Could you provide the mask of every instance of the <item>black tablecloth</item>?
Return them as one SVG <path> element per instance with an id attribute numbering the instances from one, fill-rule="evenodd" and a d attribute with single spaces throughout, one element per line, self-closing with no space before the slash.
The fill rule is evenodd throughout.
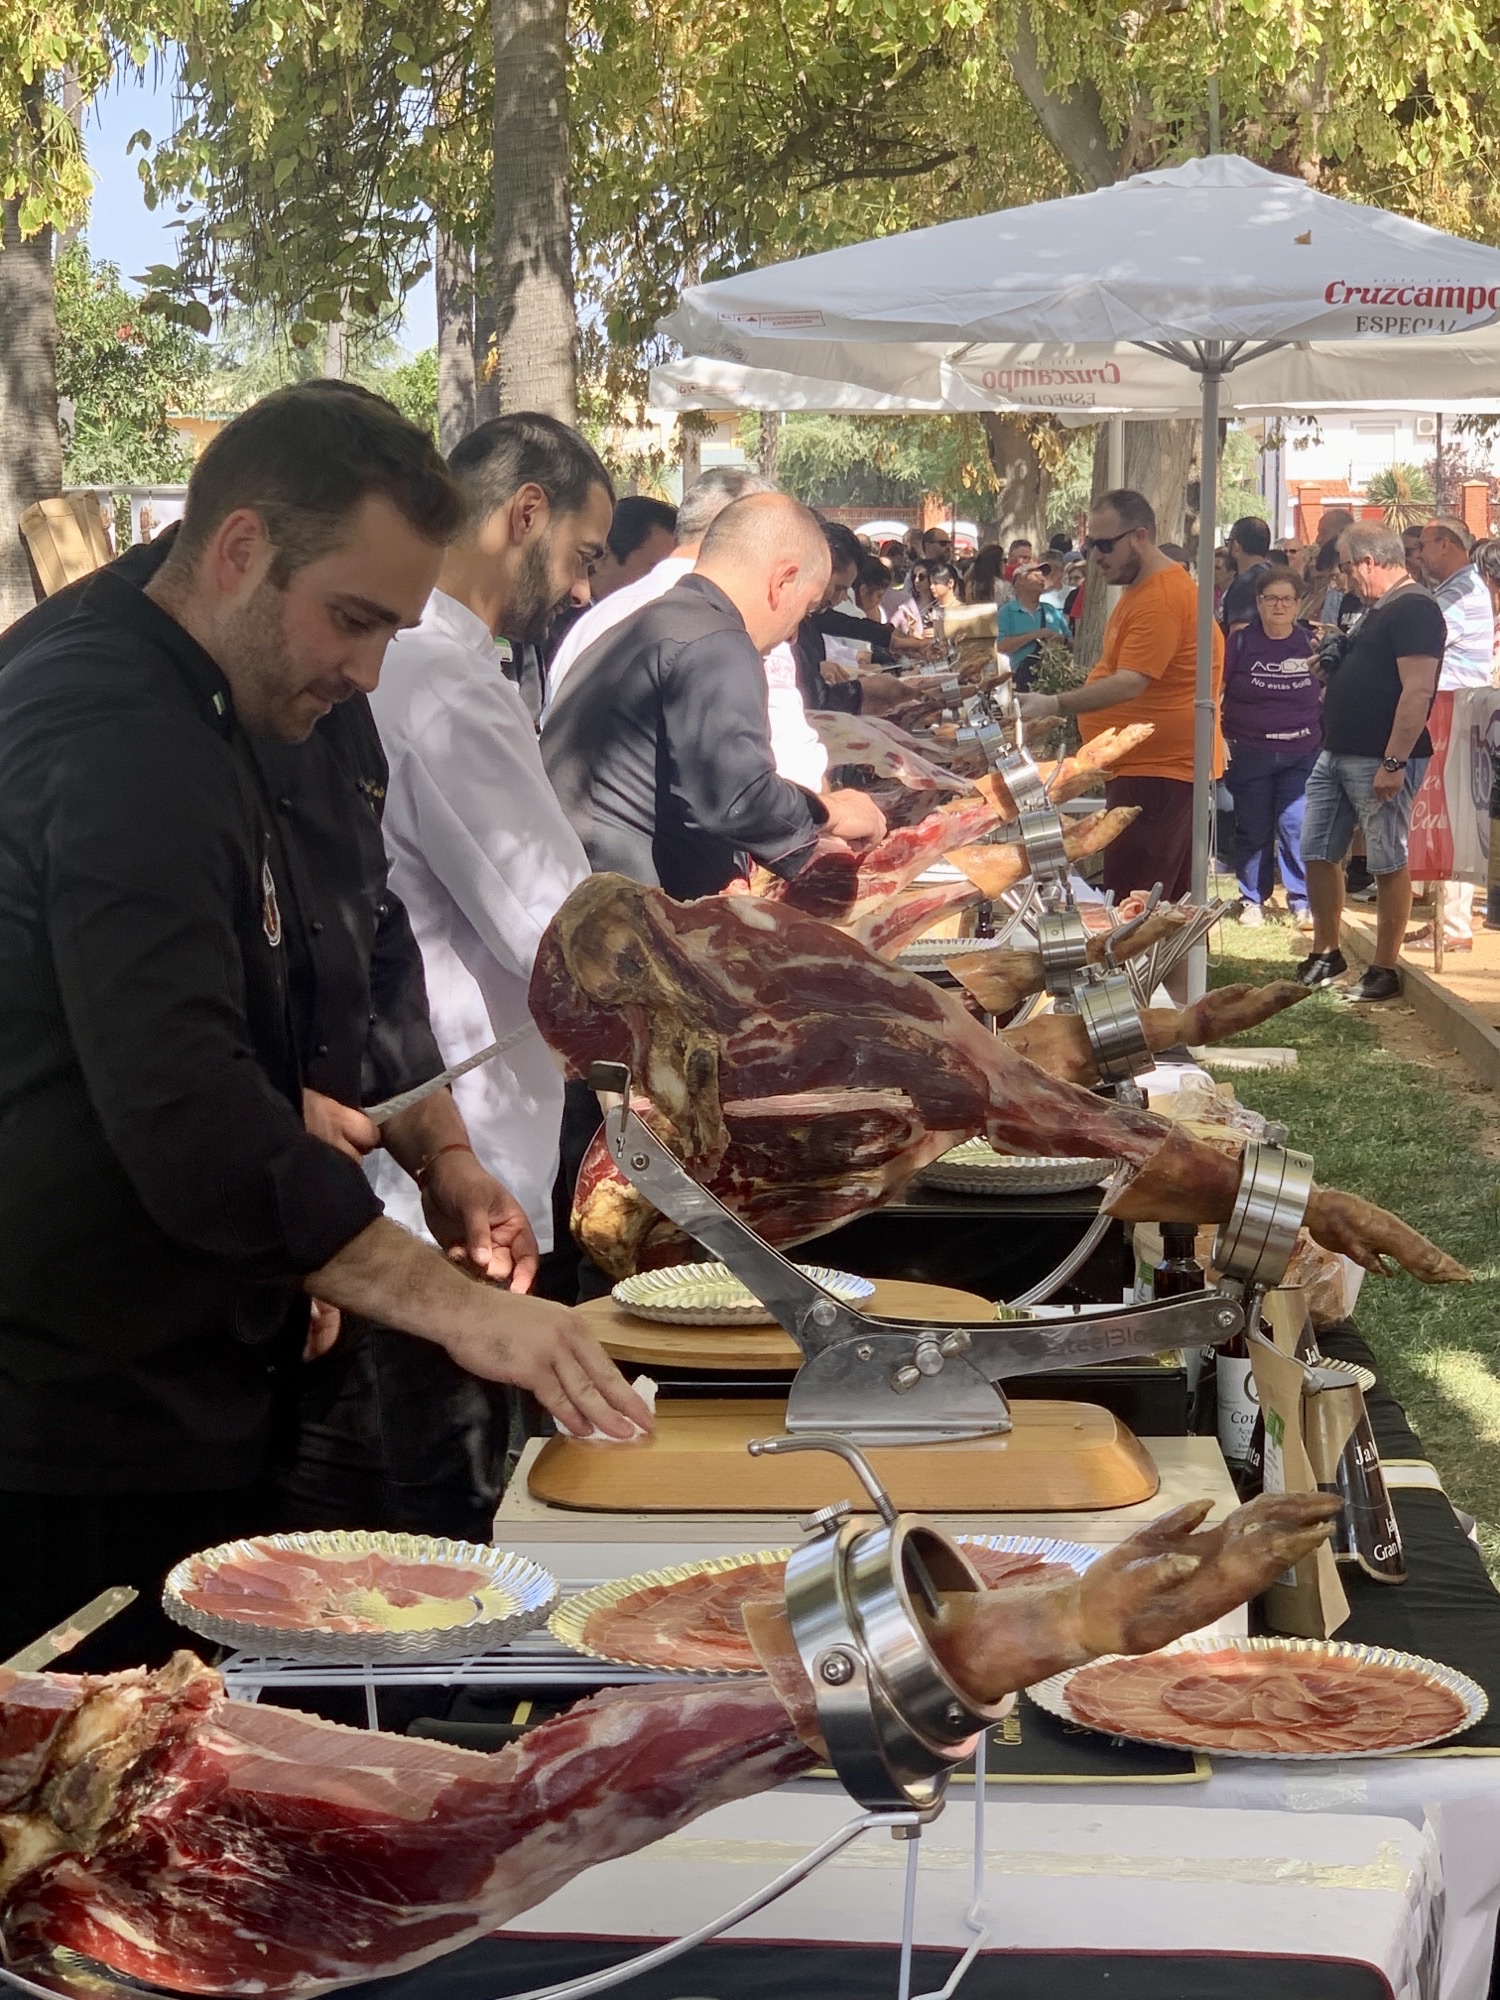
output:
<path id="1" fill-rule="evenodd" d="M 1390 2000 L 1391 1986 L 1374 1968 L 1342 1961 L 1263 1956 L 1018 1951 L 980 1957 L 959 1989 L 960 2000 L 1267 2000 Z M 632 2000 L 814 2000 L 893 2000 L 898 1956 L 892 1947 L 746 1944 L 708 1945 L 619 1989 Z M 602 1969 L 629 1954 L 620 1941 L 487 1939 L 415 1973 L 359 1987 L 359 2000 L 494 2000 Z M 941 1987 L 956 1962 L 956 1954 L 920 1950 L 914 1954 L 913 1994 L 920 1996 Z"/>

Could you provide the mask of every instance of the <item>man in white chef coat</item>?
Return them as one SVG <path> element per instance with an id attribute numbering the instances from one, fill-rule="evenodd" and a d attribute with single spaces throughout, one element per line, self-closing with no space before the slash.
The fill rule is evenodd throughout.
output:
<path id="1" fill-rule="evenodd" d="M 713 467 L 689 487 L 677 512 L 677 546 L 644 576 L 602 598 L 571 626 L 548 669 L 547 714 L 574 665 L 601 637 L 639 609 L 661 597 L 695 567 L 704 534 L 725 508 L 742 497 L 777 490 L 773 482 L 745 469 Z M 808 720 L 797 682 L 796 662 L 790 643 L 781 643 L 765 656 L 768 714 L 772 751 L 779 776 L 815 792 L 821 789 L 828 766 L 827 752 Z"/>
<path id="2" fill-rule="evenodd" d="M 514 412 L 480 425 L 456 446 L 449 461 L 468 507 L 466 526 L 448 551 L 420 623 L 392 640 L 371 704 L 391 771 L 383 824 L 393 883 L 406 905 L 424 961 L 431 1021 L 439 1047 L 449 1063 L 517 1033 L 522 1039 L 455 1083 L 454 1092 L 479 1160 L 518 1198 L 541 1252 L 552 1248 L 552 1196 L 564 1086 L 549 1051 L 530 1023 L 526 993 L 540 935 L 566 896 L 589 872 L 588 860 L 545 775 L 534 726 L 517 690 L 503 673 L 496 638 L 519 642 L 540 637 L 561 605 L 587 598 L 589 564 L 598 559 L 611 523 L 614 492 L 603 462 L 579 434 L 548 416 Z M 389 1215 L 421 1231 L 420 1193 L 409 1177 L 384 1153 L 373 1156 L 373 1179 Z"/>
<path id="3" fill-rule="evenodd" d="M 541 932 L 589 867 L 583 850 L 545 777 L 534 727 L 518 690 L 506 677 L 496 641 L 540 638 L 561 604 L 587 599 L 587 575 L 610 527 L 614 495 L 603 463 L 579 434 L 547 416 L 516 412 L 480 426 L 457 445 L 449 460 L 465 504 L 465 524 L 447 550 L 420 622 L 387 648 L 371 707 L 390 769 L 383 822 L 392 885 L 405 903 L 423 960 L 432 1030 L 448 1064 L 514 1035 L 514 1042 L 453 1086 L 474 1154 L 514 1198 L 512 1289 L 528 1290 L 552 1238 L 552 1199 L 564 1098 L 562 1080 L 527 1011 L 527 987 Z M 284 1480 L 296 1526 L 336 1525 L 356 1512 L 368 1526 L 486 1540 L 508 1460 L 524 1434 L 519 1404 L 378 1325 L 357 1322 L 331 1353 L 305 1370 L 295 1465 Z M 365 1165 L 389 1217 L 425 1234 L 420 1188 L 386 1151 L 374 1152 Z"/>

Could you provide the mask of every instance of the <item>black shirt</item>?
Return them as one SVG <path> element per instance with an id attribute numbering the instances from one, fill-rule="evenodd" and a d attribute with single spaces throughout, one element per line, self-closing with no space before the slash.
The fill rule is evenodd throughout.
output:
<path id="1" fill-rule="evenodd" d="M 663 596 L 626 618 L 581 655 L 548 714 L 540 741 L 548 776 L 595 869 L 618 872 L 684 900 L 719 892 L 743 869 L 747 854 L 789 879 L 810 859 L 827 812 L 813 795 L 777 775 L 770 745 L 764 663 L 732 601 L 706 577 L 690 573 Z"/>
<path id="2" fill-rule="evenodd" d="M 294 842 L 296 900 L 308 920 L 288 933 L 291 971 L 310 1024 L 304 1053 L 304 1084 L 347 1104 L 376 1103 L 439 1074 L 443 1063 L 429 1025 L 422 958 L 403 904 L 390 888 L 380 823 L 388 779 L 387 764 L 368 700 L 357 694 L 337 705 L 300 746 L 257 739 L 250 746 L 276 805 L 283 833 Z M 57 592 L 0 635 L 0 670 L 78 611 L 92 577 Z M 149 544 L 134 545 L 108 566 L 107 573 L 142 589 L 164 562 L 177 533 L 175 524 Z"/>
<path id="3" fill-rule="evenodd" d="M 159 606 L 107 571 L 91 580 L 70 614 L 10 661 L 0 688 L 0 1488 L 44 1492 L 216 1489 L 250 1484 L 265 1469 L 279 1361 L 294 1357 L 307 1316 L 299 1279 L 328 1261 L 381 1211 L 360 1169 L 303 1129 L 300 1092 L 310 1070 L 334 1053 L 318 1047 L 320 939 L 298 893 L 303 870 L 261 765 L 235 721 L 227 684 L 211 659 Z"/>
<path id="4" fill-rule="evenodd" d="M 799 689 L 806 709 L 853 713 L 862 713 L 863 688 L 858 681 L 829 683 L 823 673 L 825 636 L 845 638 L 859 645 L 868 645 L 886 661 L 894 657 L 887 651 L 892 633 L 889 626 L 847 613 L 828 610 L 814 613 L 802 622 L 793 642 Z"/>
<path id="5" fill-rule="evenodd" d="M 1235 626 L 1249 623 L 1256 615 L 1257 592 L 1260 581 L 1271 566 L 1265 561 L 1258 561 L 1247 570 L 1235 576 L 1227 588 L 1221 605 L 1220 618 L 1222 627 L 1226 634 Z"/>
<path id="6" fill-rule="evenodd" d="M 1442 659 L 1446 641 L 1446 623 L 1441 606 L 1420 586 L 1404 583 L 1376 602 L 1359 621 L 1329 679 L 1323 710 L 1323 745 L 1330 753 L 1384 758 L 1401 689 L 1397 659 L 1416 656 Z M 1432 756 L 1431 738 L 1425 727 L 1408 754 L 1415 758 Z"/>

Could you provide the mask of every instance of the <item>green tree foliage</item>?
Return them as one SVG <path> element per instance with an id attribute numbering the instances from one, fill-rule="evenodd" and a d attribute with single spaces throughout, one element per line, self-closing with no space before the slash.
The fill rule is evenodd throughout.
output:
<path id="1" fill-rule="evenodd" d="M 168 412 L 194 409 L 200 402 L 208 364 L 207 345 L 197 336 L 140 309 L 140 299 L 126 290 L 115 264 L 93 260 L 81 241 L 62 251 L 55 262 L 59 329 L 58 392 L 72 407 L 72 418 L 64 433 L 64 479 L 70 484 L 159 483 L 185 479 L 192 459 L 184 441 L 167 423 Z"/>
<path id="2" fill-rule="evenodd" d="M 1415 524 L 1431 514 L 1434 501 L 1432 482 L 1426 469 L 1414 464 L 1396 463 L 1367 480 L 1366 497 L 1369 502 L 1380 506 L 1387 524 L 1399 530 Z"/>
<path id="3" fill-rule="evenodd" d="M 849 504 L 910 505 L 932 491 L 968 509 L 983 510 L 997 492 L 978 418 L 863 417 L 800 413 L 788 416 L 780 433 L 777 476 L 784 488 L 813 505 Z M 747 420 L 743 435 L 747 456 L 755 456 L 758 446 L 758 418 Z"/>

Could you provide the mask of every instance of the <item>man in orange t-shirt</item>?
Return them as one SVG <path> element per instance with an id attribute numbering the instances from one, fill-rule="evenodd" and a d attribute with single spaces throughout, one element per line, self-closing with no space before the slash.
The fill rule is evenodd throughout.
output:
<path id="1" fill-rule="evenodd" d="M 1105 782 L 1106 805 L 1139 807 L 1139 817 L 1103 853 L 1103 884 L 1121 896 L 1161 881 L 1166 898 L 1181 898 L 1190 887 L 1197 638 L 1197 587 L 1189 573 L 1157 547 L 1155 514 L 1143 495 L 1125 488 L 1105 494 L 1089 510 L 1087 539 L 1096 572 L 1104 583 L 1125 588 L 1108 622 L 1099 661 L 1083 685 L 1056 695 L 1019 695 L 1018 706 L 1027 723 L 1062 714 L 1077 715 L 1085 741 L 1107 729 L 1150 722 L 1154 734 L 1112 768 Z M 1224 752 L 1216 718 L 1223 670 L 1223 638 L 1214 624 L 1215 776 L 1223 770 Z"/>

